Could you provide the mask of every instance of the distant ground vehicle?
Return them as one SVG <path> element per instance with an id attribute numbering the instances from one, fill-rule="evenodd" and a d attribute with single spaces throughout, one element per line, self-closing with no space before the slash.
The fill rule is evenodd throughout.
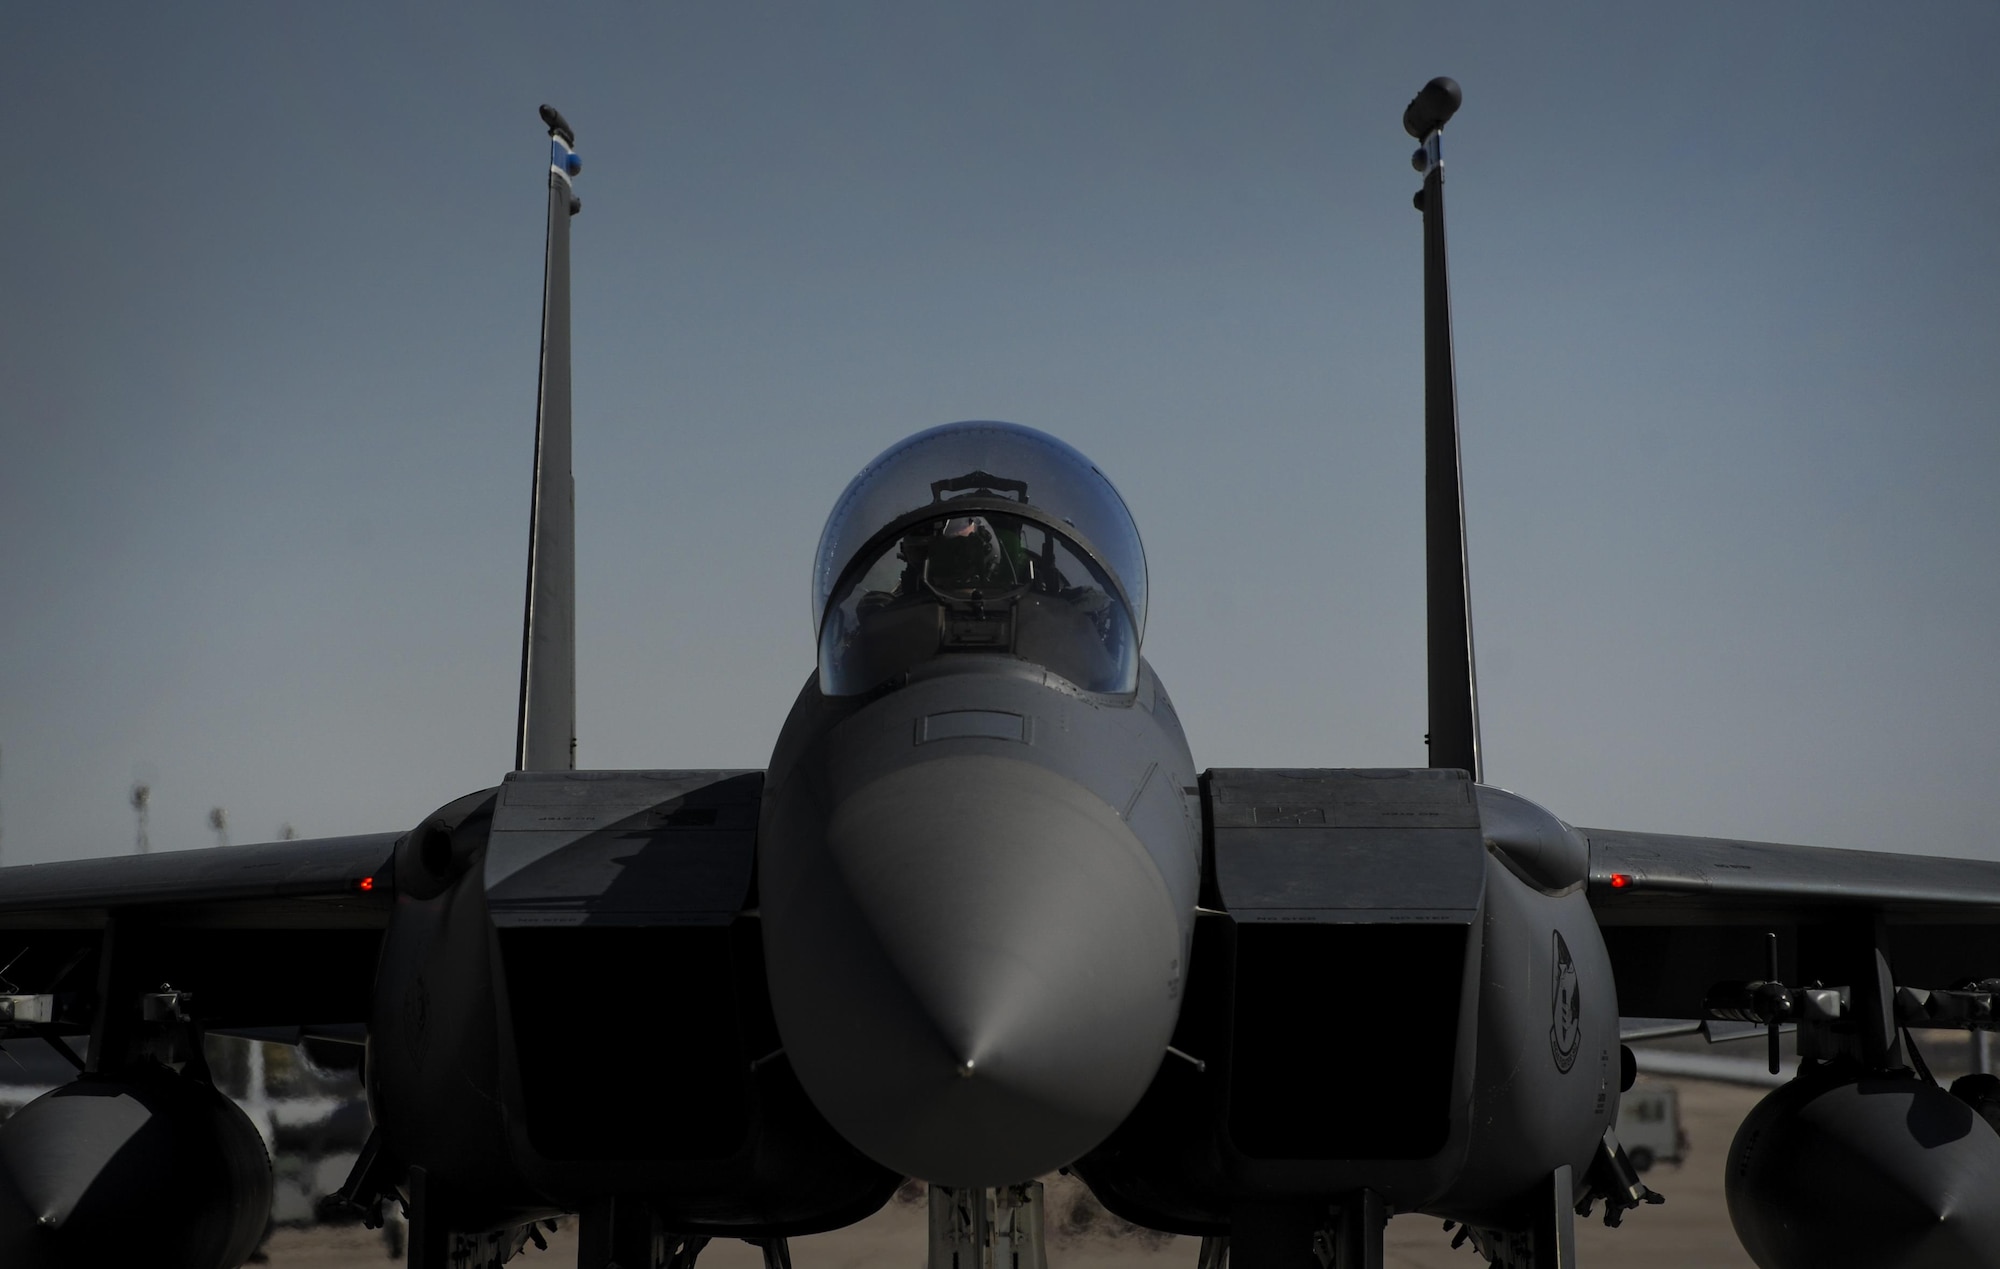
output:
<path id="1" fill-rule="evenodd" d="M 1688 1145 L 1687 1135 L 1680 1125 L 1677 1090 L 1672 1084 L 1638 1084 L 1622 1096 L 1616 1128 L 1617 1137 L 1624 1144 L 1633 1167 L 1642 1173 L 1661 1160 L 1681 1164 Z"/>

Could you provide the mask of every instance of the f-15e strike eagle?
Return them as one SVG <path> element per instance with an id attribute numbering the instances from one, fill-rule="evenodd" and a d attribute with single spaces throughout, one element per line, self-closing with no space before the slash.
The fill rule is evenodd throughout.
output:
<path id="1" fill-rule="evenodd" d="M 1583 829 L 1481 779 L 1447 280 L 1440 136 L 1461 94 L 1439 78 L 1408 106 L 1424 233 L 1430 766 L 1422 769 L 1197 769 L 1167 691 L 1142 656 L 1148 575 L 1137 527 L 1105 474 L 1055 437 L 1006 423 L 958 423 L 918 433 L 866 465 L 834 506 L 812 564 L 818 656 L 763 771 L 587 771 L 574 768 L 574 623 L 568 248 L 579 165 L 569 124 L 544 106 L 551 141 L 542 354 L 517 769 L 450 803 L 407 832 L 0 869 L 1 1032 L 9 1042 L 89 1036 L 79 1075 L 0 1127 L 0 1260 L 11 1269 L 237 1266 L 260 1236 L 272 1182 L 257 1134 L 207 1079 L 204 1033 L 363 1045 L 376 1129 L 340 1200 L 367 1215 L 404 1205 L 412 1269 L 502 1264 L 558 1213 L 581 1214 L 580 1265 L 689 1269 L 710 1238 L 750 1239 L 782 1268 L 789 1238 L 861 1220 L 911 1177 L 931 1183 L 933 1269 L 1037 1259 L 1037 1176 L 1067 1167 L 1126 1220 L 1203 1238 L 1200 1269 L 1372 1269 L 1389 1214 L 1442 1217 L 1491 1264 L 1523 1269 L 1573 1265 L 1575 1218 L 1600 1208 L 1611 1223 L 1651 1198 L 1610 1130 L 1634 1069 L 1619 1018 L 1743 1020 L 1798 1029 L 1803 1071 L 1753 1112 L 1731 1149 L 1726 1192 L 1737 1233 L 1760 1266 L 2000 1266 L 2000 1081 L 1936 1085 L 1909 1029 L 1993 1027 L 2000 982 L 2000 864 Z"/>

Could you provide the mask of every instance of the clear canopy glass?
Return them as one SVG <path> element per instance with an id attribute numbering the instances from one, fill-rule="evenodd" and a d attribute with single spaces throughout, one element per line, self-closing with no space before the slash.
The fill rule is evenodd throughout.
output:
<path id="1" fill-rule="evenodd" d="M 928 429 L 901 441 L 876 458 L 851 481 L 828 518 L 817 550 L 813 579 L 813 617 L 816 624 L 824 620 L 833 591 L 864 546 L 899 518 L 954 499 L 983 493 L 1020 502 L 1051 516 L 1119 583 L 1131 605 L 1136 626 L 1143 633 L 1146 610 L 1146 563 L 1138 532 L 1122 497 L 1092 461 L 1057 438 L 1031 428 L 1003 422 L 960 422 Z"/>
<path id="2" fill-rule="evenodd" d="M 821 537 L 813 578 L 814 613 L 819 624 L 822 690 L 838 696 L 864 691 L 926 659 L 950 652 L 977 651 L 1017 655 L 1053 670 L 1089 691 L 1133 691 L 1145 611 L 1146 577 L 1143 549 L 1126 505 L 1102 473 L 1077 451 L 1044 433 L 1012 424 L 973 422 L 929 429 L 894 446 L 857 475 L 837 504 Z"/>

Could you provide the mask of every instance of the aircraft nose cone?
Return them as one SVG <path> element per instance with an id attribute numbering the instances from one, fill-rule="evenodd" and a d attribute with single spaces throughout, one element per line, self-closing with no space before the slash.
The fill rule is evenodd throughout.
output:
<path id="1" fill-rule="evenodd" d="M 957 755 L 902 768 L 855 791 L 833 810 L 821 850 L 801 853 L 799 875 L 765 893 L 765 930 L 773 1004 L 793 1068 L 813 1101 L 843 1135 L 875 1160 L 906 1174 L 953 1186 L 995 1185 L 1024 1180 L 1066 1164 L 1102 1140 L 1136 1104 L 1156 1070 L 1176 1020 L 1181 966 L 1180 924 L 1157 868 L 1117 811 L 1061 775 L 1028 762 L 985 755 Z"/>

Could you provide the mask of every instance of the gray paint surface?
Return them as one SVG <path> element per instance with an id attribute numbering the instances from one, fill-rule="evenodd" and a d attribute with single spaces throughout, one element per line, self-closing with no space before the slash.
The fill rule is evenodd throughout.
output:
<path id="1" fill-rule="evenodd" d="M 1206 773 L 1218 887 L 1225 905 L 1238 921 L 1433 922 L 1468 924 L 1475 921 L 1484 891 L 1486 864 L 1468 779 L 1456 771 L 1231 771 Z"/>
<path id="2" fill-rule="evenodd" d="M 1600 919 L 1613 925 L 1727 920 L 1731 912 L 1776 907 L 1798 910 L 1865 907 L 1908 917 L 2000 922 L 2000 862 L 1940 858 L 1878 851 L 1816 849 L 1808 846 L 1685 837 L 1586 828 L 1579 830 L 1591 844 L 1591 895 Z M 1627 879 L 1624 886 L 1613 885 L 1614 875 Z"/>
<path id="3" fill-rule="evenodd" d="M 502 786 L 483 863 L 488 905 L 498 926 L 671 923 L 728 924 L 743 908 L 749 895 L 762 776 L 760 772 L 557 772 L 511 774 Z"/>
<path id="4" fill-rule="evenodd" d="M 520 771 L 570 770 L 576 766 L 576 557 L 571 384 L 570 261 L 571 188 L 567 179 L 550 171 L 540 374 L 536 425 L 516 763 Z"/>
<path id="5" fill-rule="evenodd" d="M 945 654 L 917 668 L 908 682 L 869 698 L 827 698 L 808 682 L 773 754 L 758 842 L 761 925 L 774 1012 L 789 1062 L 814 1102 L 848 1140 L 891 1168 L 950 1185 L 1002 1184 L 1067 1164 L 1109 1134 L 1140 1099 L 1160 1064 L 1179 1009 L 1199 880 L 1200 824 L 1193 805 L 1194 771 L 1176 720 L 1148 667 L 1133 697 L 1092 696 L 1029 664 L 993 655 Z M 1014 727 L 956 726 L 934 738 L 929 720 L 951 714 L 1018 720 Z"/>
<path id="6" fill-rule="evenodd" d="M 0 869 L 0 913 L 20 914 L 52 910 L 97 910 L 153 904 L 218 902 L 241 905 L 247 914 L 261 903 L 303 899 L 336 901 L 340 907 L 374 911 L 376 924 L 386 921 L 386 910 L 393 898 L 393 870 L 388 866 L 397 834 L 212 848 L 157 855 L 65 861 Z M 366 878 L 380 885 L 362 893 L 356 885 Z"/>

